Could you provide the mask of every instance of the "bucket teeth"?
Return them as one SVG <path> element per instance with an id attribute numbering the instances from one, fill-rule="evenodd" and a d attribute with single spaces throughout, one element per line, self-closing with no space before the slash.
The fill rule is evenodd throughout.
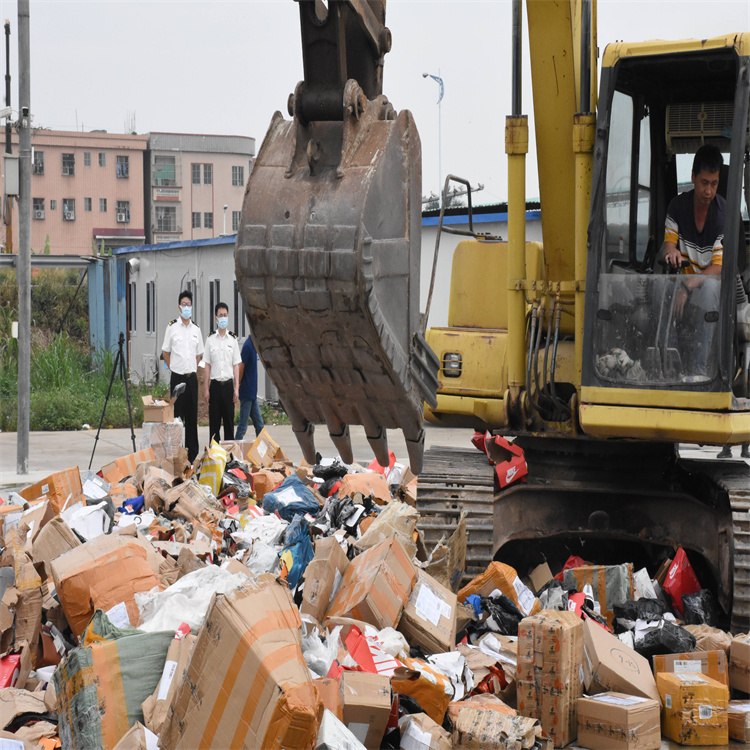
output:
<path id="1" fill-rule="evenodd" d="M 348 464 L 352 464 L 354 460 L 353 455 L 350 437 L 349 425 L 343 425 L 343 428 L 340 434 L 334 434 L 329 432 L 331 439 L 335 446 L 344 463 Z"/>
<path id="2" fill-rule="evenodd" d="M 306 426 L 303 430 L 297 430 L 293 428 L 294 433 L 301 448 L 305 459 L 309 464 L 314 465 L 316 462 L 316 454 L 314 442 L 314 433 L 315 427 L 313 423 L 308 422 Z"/>
<path id="3" fill-rule="evenodd" d="M 425 439 L 425 433 L 422 428 L 416 440 L 412 440 L 406 439 L 406 446 L 411 470 L 415 475 L 419 475 L 422 471 Z"/>
<path id="4" fill-rule="evenodd" d="M 372 437 L 368 435 L 367 439 L 374 453 L 377 462 L 383 467 L 388 467 L 390 462 L 388 453 L 387 434 L 385 429 L 381 428 L 379 432 L 376 436 Z"/>

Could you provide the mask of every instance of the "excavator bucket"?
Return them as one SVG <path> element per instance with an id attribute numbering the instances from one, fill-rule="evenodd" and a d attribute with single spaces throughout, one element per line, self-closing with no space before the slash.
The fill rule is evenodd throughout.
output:
<path id="1" fill-rule="evenodd" d="M 247 184 L 236 248 L 236 274 L 256 349 L 279 394 L 307 461 L 315 462 L 314 423 L 325 423 L 344 462 L 353 461 L 348 425 L 362 424 L 379 464 L 388 465 L 387 429 L 402 429 L 413 472 L 420 473 L 424 446 L 423 401 L 436 405 L 438 360 L 419 332 L 419 278 L 421 218 L 421 146 L 416 126 L 409 111 L 396 112 L 381 93 L 382 59 L 390 46 L 390 35 L 384 24 L 385 2 L 301 0 L 300 5 L 305 76 L 288 102 L 292 122 L 275 113 Z"/>

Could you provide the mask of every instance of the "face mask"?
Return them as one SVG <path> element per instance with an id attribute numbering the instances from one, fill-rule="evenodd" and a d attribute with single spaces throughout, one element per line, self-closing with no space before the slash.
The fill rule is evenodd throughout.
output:
<path id="1" fill-rule="evenodd" d="M 226 317 L 222 317 L 218 318 L 218 325 L 220 329 L 226 329 L 228 326 L 228 318 Z"/>
<path id="2" fill-rule="evenodd" d="M 181 309 L 181 314 L 184 319 L 188 320 L 191 318 L 192 314 L 192 307 L 190 306 L 183 306 L 179 309 Z"/>

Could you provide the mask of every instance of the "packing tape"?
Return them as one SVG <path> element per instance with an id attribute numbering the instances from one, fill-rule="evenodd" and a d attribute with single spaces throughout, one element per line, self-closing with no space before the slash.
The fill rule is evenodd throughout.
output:
<path id="1" fill-rule="evenodd" d="M 130 728 L 127 712 L 127 707 L 119 660 L 119 653 L 116 642 L 112 642 L 105 644 L 92 644 L 91 649 L 92 657 L 97 683 L 98 703 L 106 708 L 103 712 L 99 711 L 103 743 L 105 747 L 114 748 L 118 741 Z"/>

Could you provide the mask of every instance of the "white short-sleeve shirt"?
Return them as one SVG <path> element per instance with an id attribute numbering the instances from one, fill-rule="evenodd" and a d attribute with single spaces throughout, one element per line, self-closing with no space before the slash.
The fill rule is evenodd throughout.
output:
<path id="1" fill-rule="evenodd" d="M 204 362 L 211 366 L 211 380 L 225 381 L 233 379 L 233 366 L 241 363 L 241 356 L 237 338 L 234 333 L 227 331 L 223 337 L 216 331 L 207 338 L 204 358 Z"/>
<path id="2" fill-rule="evenodd" d="M 186 326 L 179 318 L 170 322 L 167 327 L 162 348 L 164 352 L 170 353 L 170 370 L 177 374 L 185 375 L 196 372 L 197 368 L 196 357 L 204 353 L 204 343 L 199 327 L 191 321 Z"/>

